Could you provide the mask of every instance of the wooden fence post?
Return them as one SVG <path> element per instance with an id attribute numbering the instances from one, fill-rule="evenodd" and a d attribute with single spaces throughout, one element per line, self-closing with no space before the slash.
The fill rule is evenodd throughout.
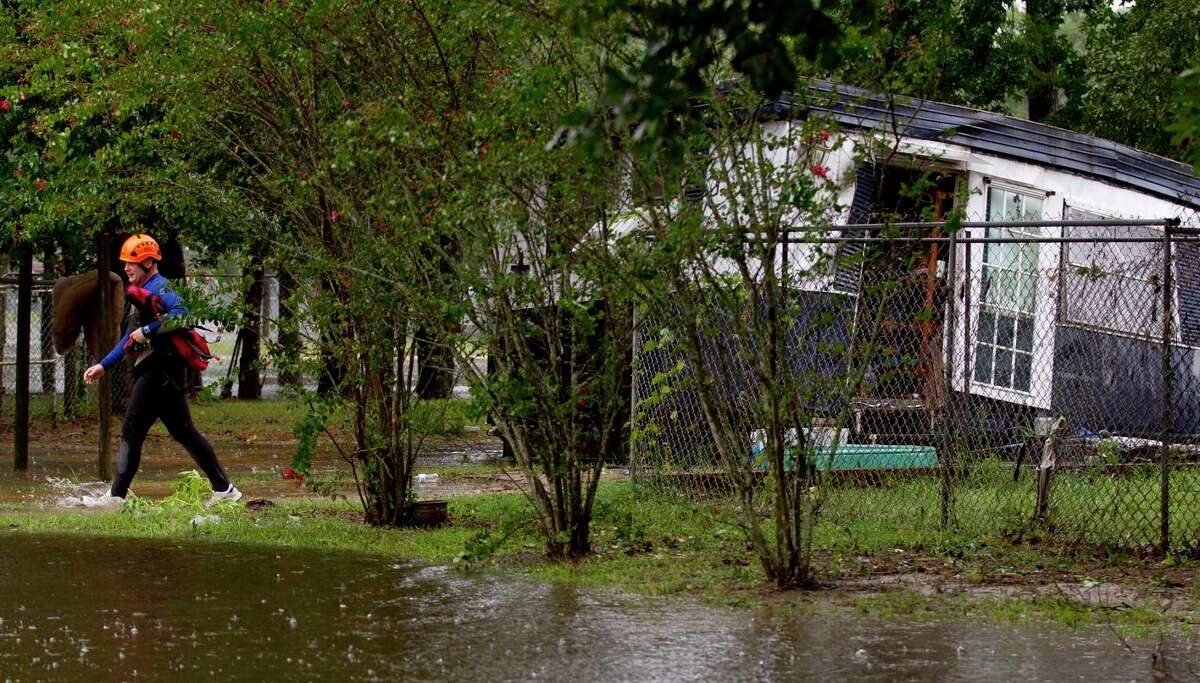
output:
<path id="1" fill-rule="evenodd" d="M 100 313 L 100 328 L 98 357 L 102 357 L 115 342 L 111 337 L 111 303 L 112 289 L 110 285 L 110 233 L 105 229 L 99 234 L 97 254 L 97 270 Z M 99 380 L 99 397 L 98 401 L 99 429 L 98 475 L 100 480 L 109 481 L 111 477 L 111 444 L 112 380 L 107 372 Z"/>
<path id="2" fill-rule="evenodd" d="M 16 393 L 15 427 L 14 432 L 14 466 L 17 471 L 24 471 L 28 469 L 30 377 L 30 336 L 32 297 L 32 250 L 26 246 L 21 248 L 18 284 Z"/>

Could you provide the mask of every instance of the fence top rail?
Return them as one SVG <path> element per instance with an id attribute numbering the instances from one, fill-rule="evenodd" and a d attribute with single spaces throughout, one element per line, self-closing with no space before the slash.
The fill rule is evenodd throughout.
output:
<path id="1" fill-rule="evenodd" d="M 53 287 L 56 281 L 55 280 L 39 279 L 35 279 L 31 281 L 34 288 L 49 288 Z M 9 286 L 18 286 L 20 283 L 19 278 L 15 276 L 0 276 L 0 285 Z"/>
<path id="2" fill-rule="evenodd" d="M 995 228 L 1038 228 L 1049 227 L 1072 228 L 1121 227 L 1145 227 L 1166 228 L 1172 232 L 1189 233 L 1198 232 L 1185 228 L 1180 228 L 1180 220 L 1176 218 L 1163 219 L 1143 219 L 1127 220 L 1117 219 L 1071 220 L 1011 221 L 965 221 L 955 224 L 947 221 L 839 224 L 788 227 L 784 232 L 826 232 L 834 230 L 861 232 L 877 232 L 890 229 L 911 230 L 923 229 L 940 230 L 954 224 L 960 229 Z"/>
<path id="3" fill-rule="evenodd" d="M 780 230 L 783 236 L 774 241 L 781 243 L 871 243 L 891 241 L 916 241 L 932 243 L 1066 243 L 1070 242 L 1091 243 L 1161 243 L 1166 236 L 1174 242 L 1200 240 L 1200 228 L 1181 227 L 1179 218 L 1145 220 L 1116 220 L 976 221 L 967 221 L 955 224 L 948 222 L 916 222 L 837 224 L 787 227 Z M 960 230 L 1022 228 L 1058 228 L 1062 229 L 1120 227 L 1146 227 L 1162 229 L 1163 233 L 1141 236 L 1104 236 L 1100 235 L 1076 236 L 975 237 L 952 235 L 882 235 L 876 234 L 888 230 L 915 231 L 941 231 L 951 225 L 957 226 L 955 233 Z M 765 241 L 761 232 L 742 232 L 743 241 L 750 243 Z M 657 241 L 657 236 L 648 232 L 642 236 L 649 241 Z"/>
<path id="4" fill-rule="evenodd" d="M 1163 237 L 1129 237 L 1107 238 L 1071 237 L 956 237 L 910 236 L 888 237 L 850 237 L 828 236 L 824 237 L 803 238 L 793 237 L 778 239 L 777 244 L 882 244 L 891 242 L 899 243 L 958 244 L 1061 244 L 1072 243 L 1095 244 L 1124 243 L 1143 243 L 1162 244 Z M 1193 238 L 1183 239 L 1171 237 L 1172 243 L 1200 243 L 1200 239 Z M 754 236 L 746 236 L 745 243 L 752 243 L 765 241 Z"/>

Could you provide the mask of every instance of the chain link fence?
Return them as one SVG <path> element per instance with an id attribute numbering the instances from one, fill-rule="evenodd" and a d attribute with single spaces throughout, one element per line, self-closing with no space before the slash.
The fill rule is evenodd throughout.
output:
<path id="1" fill-rule="evenodd" d="M 785 367 L 814 417 L 800 440 L 792 429 L 784 443 L 806 442 L 821 473 L 821 520 L 828 531 L 853 537 L 882 529 L 892 538 L 948 529 L 970 534 L 1021 534 L 1036 527 L 1060 540 L 1131 547 L 1200 548 L 1200 241 L 1192 223 L 1110 220 L 1070 211 L 1063 222 L 1022 221 L 1019 214 L 1002 221 L 967 223 L 949 238 L 938 224 L 847 226 L 815 239 L 797 234 L 786 250 L 792 263 L 813 262 L 813 253 L 824 254 L 818 273 L 808 271 L 779 310 L 787 325 Z M 633 470 L 638 487 L 699 497 L 725 497 L 733 492 L 728 463 L 722 464 L 709 423 L 724 425 L 752 463 L 766 445 L 760 416 L 762 349 L 735 333 L 734 310 L 680 310 L 641 319 L 635 332 Z M 701 355 L 714 381 L 719 410 L 705 415 L 676 324 L 688 315 L 704 320 Z"/>
<path id="2" fill-rule="evenodd" d="M 31 414 L 55 417 L 62 414 L 73 415 L 85 409 L 80 377 L 83 367 L 82 353 L 78 350 L 60 357 L 55 351 L 51 333 L 53 314 L 51 294 L 52 282 L 34 281 L 31 293 L 31 318 L 29 327 L 22 331 L 18 326 L 18 288 L 15 277 L 0 277 L 0 425 L 11 426 L 14 417 L 17 375 L 17 346 L 21 333 L 28 334 L 30 343 L 30 363 L 29 386 L 31 397 Z"/>
<path id="3" fill-rule="evenodd" d="M 75 416 L 95 409 L 95 397 L 83 388 L 82 374 L 87 365 L 82 342 L 74 350 L 61 357 L 55 352 L 51 331 L 53 316 L 52 295 L 53 281 L 35 279 L 31 295 L 31 323 L 25 331 L 30 337 L 30 377 L 31 411 L 34 416 Z M 18 327 L 18 288 L 16 275 L 4 275 L 0 280 L 0 425 L 11 425 L 14 418 L 17 372 L 17 343 L 22 332 Z M 216 323 L 204 322 L 204 333 L 216 356 L 200 379 L 200 384 L 236 394 L 239 378 L 237 365 L 240 353 L 236 343 L 237 329 L 228 330 Z M 269 346 L 277 342 L 280 311 L 279 280 L 273 273 L 264 276 L 261 320 L 262 354 L 260 372 L 264 396 L 275 396 L 279 391 L 278 377 L 266 355 Z M 202 276 L 191 278 L 198 286 L 193 295 L 207 295 L 227 299 L 236 295 L 236 287 L 242 278 L 237 275 Z M 113 403 L 119 410 L 128 399 L 130 384 L 119 369 L 113 376 Z"/>

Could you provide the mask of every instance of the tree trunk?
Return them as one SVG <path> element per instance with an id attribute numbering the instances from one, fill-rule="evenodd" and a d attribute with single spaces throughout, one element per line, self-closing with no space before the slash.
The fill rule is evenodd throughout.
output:
<path id="1" fill-rule="evenodd" d="M 238 333 L 241 344 L 238 379 L 238 399 L 256 400 L 261 398 L 262 381 L 259 366 L 261 347 L 261 315 L 264 286 L 263 262 L 261 256 L 253 256 L 250 267 L 252 280 L 245 294 L 243 305 L 243 322 Z"/>
<path id="2" fill-rule="evenodd" d="M 300 358 L 300 340 L 296 313 L 290 301 L 296 287 L 296 282 L 288 270 L 280 268 L 278 272 L 278 316 L 277 320 L 278 340 L 281 358 L 277 359 L 278 375 L 278 382 L 280 386 L 296 387 L 301 384 L 302 378 L 298 370 Z"/>
<path id="3" fill-rule="evenodd" d="M 159 273 L 169 280 L 183 280 L 186 276 L 186 264 L 182 246 L 174 235 L 169 235 L 160 241 L 161 252 L 162 258 L 158 265 Z"/>
<path id="4" fill-rule="evenodd" d="M 449 346 L 443 340 L 444 333 L 423 325 L 418 327 L 415 339 L 415 353 L 419 361 L 419 371 L 415 390 L 418 397 L 422 399 L 445 399 L 452 395 L 455 378 L 455 367 Z"/>
<path id="5" fill-rule="evenodd" d="M 78 346 L 67 353 L 63 358 L 64 372 L 63 413 L 65 418 L 69 420 L 78 416 L 80 370 L 78 360 L 80 352 Z"/>
<path id="6" fill-rule="evenodd" d="M 64 356 L 63 361 L 64 370 L 63 413 L 65 418 L 69 420 L 77 417 L 80 391 L 82 379 L 79 366 L 80 349 L 78 345 Z M 73 264 L 70 257 L 70 250 L 64 248 L 61 271 L 64 276 L 73 274 Z"/>
<path id="7" fill-rule="evenodd" d="M 323 364 L 323 370 L 318 382 L 318 394 L 325 395 L 334 390 L 341 382 L 345 375 L 345 368 L 334 347 L 323 339 L 321 343 L 321 352 Z"/>
<path id="8" fill-rule="evenodd" d="M 1031 44 L 1029 82 L 1027 86 L 1028 114 L 1031 121 L 1039 122 L 1047 120 L 1057 109 L 1057 99 L 1056 76 L 1058 57 L 1058 46 L 1054 35 L 1062 18 L 1056 7 L 1059 3 L 1051 0 L 1027 0 L 1026 9 L 1029 24 L 1028 29 L 1028 39 Z"/>

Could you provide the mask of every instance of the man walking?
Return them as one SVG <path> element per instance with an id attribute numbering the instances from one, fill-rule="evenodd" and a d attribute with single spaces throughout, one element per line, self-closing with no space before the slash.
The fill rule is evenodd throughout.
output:
<path id="1" fill-rule="evenodd" d="M 117 472 L 105 502 L 116 505 L 124 500 L 139 466 L 144 439 L 155 421 L 161 419 L 172 438 L 181 444 L 208 478 L 214 492 L 208 501 L 210 505 L 223 500 L 238 501 L 243 495 L 229 480 L 217 460 L 212 446 L 197 430 L 192 421 L 184 389 L 187 385 L 185 360 L 168 338 L 184 326 L 187 310 L 166 279 L 157 272 L 161 255 L 157 242 L 146 234 L 136 234 L 127 239 L 122 246 L 120 257 L 130 284 L 158 297 L 166 312 L 157 311 L 148 296 L 143 304 L 138 304 L 139 326 L 127 331 L 112 351 L 97 364 L 90 367 L 84 373 L 85 383 L 92 384 L 128 355 L 134 357 L 134 381 L 131 396 L 122 426 Z"/>

